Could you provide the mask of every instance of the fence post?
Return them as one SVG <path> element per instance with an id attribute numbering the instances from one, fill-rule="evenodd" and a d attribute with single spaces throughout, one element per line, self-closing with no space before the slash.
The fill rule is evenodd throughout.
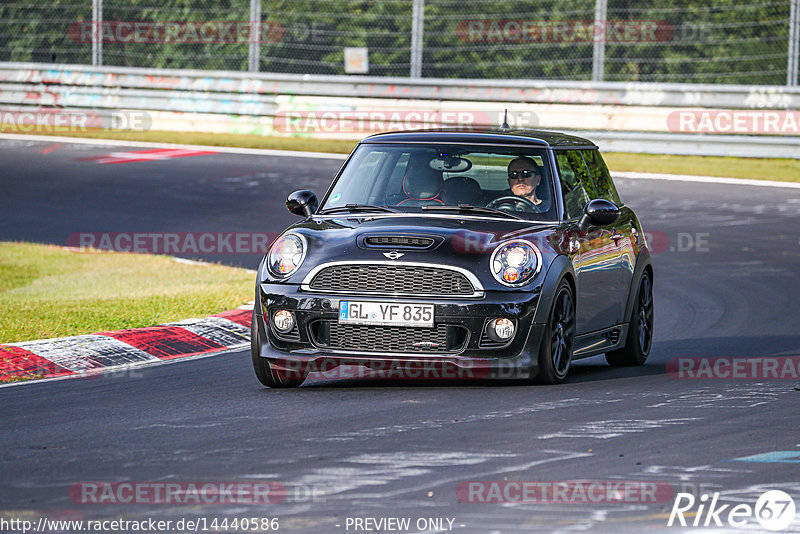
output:
<path id="1" fill-rule="evenodd" d="M 795 88 L 798 84 L 798 64 L 800 60 L 800 0 L 791 0 L 791 4 L 789 28 L 788 58 L 787 71 L 787 85 Z"/>
<path id="2" fill-rule="evenodd" d="M 103 53 L 103 36 L 102 25 L 103 21 L 102 6 L 103 8 L 102 0 L 93 0 L 92 5 L 92 66 L 101 66 L 103 62 L 102 51 Z"/>
<path id="3" fill-rule="evenodd" d="M 261 28 L 261 0 L 250 0 L 250 41 L 249 45 L 248 72 L 255 72 L 259 71 L 260 50 Z"/>
<path id="4" fill-rule="evenodd" d="M 410 78 L 420 78 L 422 71 L 423 37 L 424 37 L 424 16 L 425 0 L 413 0 L 412 21 L 411 44 L 410 73 Z"/>
<path id="5" fill-rule="evenodd" d="M 606 22 L 607 14 L 607 0 L 596 0 L 594 22 L 594 31 L 593 40 L 594 44 L 593 51 L 592 74 L 592 81 L 602 81 L 604 77 L 605 49 L 607 34 L 607 26 Z"/>

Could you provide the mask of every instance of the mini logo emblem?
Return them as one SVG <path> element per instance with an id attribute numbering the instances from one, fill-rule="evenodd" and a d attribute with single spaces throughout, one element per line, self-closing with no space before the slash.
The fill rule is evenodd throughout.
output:
<path id="1" fill-rule="evenodd" d="M 403 256 L 404 256 L 404 253 L 400 253 L 396 251 L 392 251 L 390 252 L 386 252 L 382 254 L 389 259 L 394 260 L 398 259 Z"/>

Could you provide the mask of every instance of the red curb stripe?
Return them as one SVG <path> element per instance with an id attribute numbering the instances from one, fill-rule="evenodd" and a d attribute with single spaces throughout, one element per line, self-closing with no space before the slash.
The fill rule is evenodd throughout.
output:
<path id="1" fill-rule="evenodd" d="M 71 375 L 75 373 L 27 350 L 20 347 L 3 345 L 0 345 L 0 380 L 7 380 L 20 377 L 51 377 Z"/>
<path id="2" fill-rule="evenodd" d="M 195 334 L 183 328 L 174 326 L 158 326 L 153 327 L 98 333 L 102 335 L 112 337 L 139 349 L 160 359 L 170 359 L 217 351 L 227 348 L 219 344 Z"/>
<path id="3" fill-rule="evenodd" d="M 235 310 L 226 311 L 212 316 L 226 319 L 249 328 L 251 327 L 252 315 L 252 310 L 235 309 Z"/>
<path id="4" fill-rule="evenodd" d="M 171 148 L 159 148 L 146 150 L 124 152 L 118 151 L 98 156 L 94 156 L 75 158 L 78 161 L 95 161 L 102 164 L 115 164 L 135 162 L 154 161 L 162 161 L 182 157 L 190 157 L 204 155 L 216 154 L 216 152 L 209 150 L 193 149 Z"/>

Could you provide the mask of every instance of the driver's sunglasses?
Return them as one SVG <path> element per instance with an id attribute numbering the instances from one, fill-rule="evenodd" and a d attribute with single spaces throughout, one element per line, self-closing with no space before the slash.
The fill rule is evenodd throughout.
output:
<path id="1" fill-rule="evenodd" d="M 535 170 L 526 169 L 521 171 L 508 171 L 508 179 L 526 179 L 531 178 L 534 176 L 538 176 L 538 174 Z"/>

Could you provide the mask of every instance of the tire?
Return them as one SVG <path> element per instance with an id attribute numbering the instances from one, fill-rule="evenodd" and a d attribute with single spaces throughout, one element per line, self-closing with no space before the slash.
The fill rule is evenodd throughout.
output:
<path id="1" fill-rule="evenodd" d="M 251 329 L 251 355 L 255 373 L 259 381 L 265 386 L 272 388 L 292 388 L 300 386 L 304 381 L 307 376 L 297 377 L 287 377 L 285 371 L 277 369 L 271 365 L 268 359 L 260 356 L 262 342 L 258 330 L 255 311 L 253 313 Z"/>
<path id="2" fill-rule="evenodd" d="M 613 351 L 607 352 L 605 356 L 608 363 L 612 366 L 631 366 L 642 365 L 648 357 L 652 347 L 653 331 L 653 311 L 652 280 L 650 275 L 646 270 L 640 279 L 635 300 L 636 304 L 631 311 L 628 333 L 624 347 Z"/>
<path id="3" fill-rule="evenodd" d="M 561 382 L 566 378 L 571 364 L 574 347 L 576 314 L 573 293 L 570 285 L 566 280 L 562 280 L 557 289 L 550 310 L 544 336 L 541 343 L 538 359 L 539 370 L 534 382 L 542 384 L 556 384 Z"/>

